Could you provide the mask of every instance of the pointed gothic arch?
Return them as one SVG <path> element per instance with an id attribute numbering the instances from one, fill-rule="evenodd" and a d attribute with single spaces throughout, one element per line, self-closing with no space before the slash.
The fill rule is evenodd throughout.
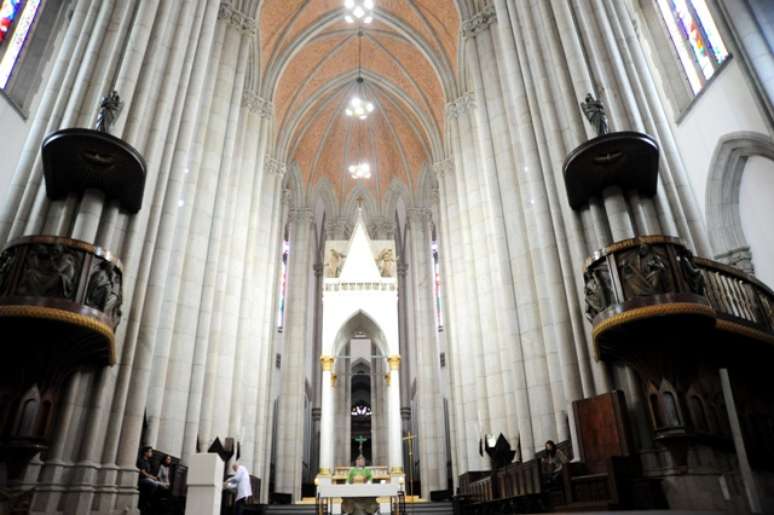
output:
<path id="1" fill-rule="evenodd" d="M 747 161 L 754 156 L 761 156 L 774 161 L 774 139 L 766 135 L 748 131 L 743 131 L 729 134 L 720 139 L 713 154 L 707 183 L 705 207 L 708 233 L 713 254 L 715 258 L 736 266 L 753 274 L 752 257 L 749 243 L 743 231 L 740 208 L 740 193 L 742 179 Z"/>

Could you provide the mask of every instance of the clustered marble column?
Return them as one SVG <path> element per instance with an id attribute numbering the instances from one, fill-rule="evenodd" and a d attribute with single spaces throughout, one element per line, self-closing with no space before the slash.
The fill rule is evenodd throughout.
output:
<path id="1" fill-rule="evenodd" d="M 456 474 L 485 467 L 478 454 L 478 434 L 502 432 L 514 446 L 519 439 L 524 458 L 530 458 L 546 439 L 562 440 L 573 437 L 570 402 L 618 387 L 624 389 L 631 403 L 639 403 L 627 370 L 612 372 L 593 358 L 589 325 L 584 322 L 581 266 L 588 254 L 612 242 L 639 234 L 656 233 L 679 235 L 700 254 L 707 254 L 706 237 L 654 80 L 638 39 L 629 4 L 612 0 L 572 0 L 559 2 L 494 0 L 462 3 L 465 67 L 472 89 L 447 105 L 447 148 L 450 158 L 434 165 L 439 183 L 439 225 L 450 367 L 453 449 Z M 579 101 L 590 92 L 600 97 L 608 110 L 611 130 L 639 130 L 658 138 L 662 151 L 659 194 L 651 200 L 611 187 L 577 214 L 569 208 L 561 172 L 566 154 L 593 134 L 583 121 Z"/>
<path id="2" fill-rule="evenodd" d="M 76 0 L 55 57 L 0 219 L 0 238 L 4 242 L 19 235 L 44 233 L 77 238 L 106 247 L 124 261 L 124 316 L 116 336 L 118 365 L 98 372 L 77 374 L 69 384 L 49 452 L 28 471 L 29 486 L 37 485 L 31 512 L 112 513 L 137 506 L 137 455 L 143 442 L 186 461 L 200 444 L 205 449 L 215 437 L 235 437 L 242 447 L 242 461 L 252 473 L 267 480 L 271 408 L 267 374 L 258 373 L 271 368 L 271 342 L 280 230 L 280 189 L 285 166 L 265 158 L 273 121 L 272 104 L 255 95 L 259 78 L 252 70 L 257 43 L 256 2 L 205 0 L 136 3 L 111 0 Z M 57 202 L 46 199 L 38 147 L 46 134 L 63 127 L 91 126 L 100 98 L 115 88 L 125 104 L 112 131 L 144 154 L 148 172 L 142 210 L 131 216 L 95 190 Z"/>
<path id="3" fill-rule="evenodd" d="M 408 250 L 407 254 L 411 284 L 410 291 L 414 301 L 412 313 L 415 319 L 411 340 L 416 353 L 416 374 L 417 388 L 416 411 L 418 443 L 414 450 L 415 457 L 419 449 L 422 498 L 430 499 L 430 492 L 446 488 L 446 458 L 445 431 L 443 409 L 443 393 L 440 386 L 442 381 L 440 367 L 434 292 L 435 275 L 433 267 L 431 241 L 432 243 L 431 211 L 426 208 L 409 208 L 408 213 Z"/>
<path id="4" fill-rule="evenodd" d="M 289 240 L 288 286 L 284 330 L 277 441 L 279 461 L 276 474 L 276 491 L 292 494 L 294 499 L 300 499 L 302 477 L 304 430 L 304 401 L 305 397 L 306 357 L 312 346 L 312 331 L 309 314 L 310 304 L 309 288 L 314 284 L 313 265 L 315 248 L 313 227 L 314 219 L 311 209 L 301 206 L 292 206 L 288 216 Z"/>

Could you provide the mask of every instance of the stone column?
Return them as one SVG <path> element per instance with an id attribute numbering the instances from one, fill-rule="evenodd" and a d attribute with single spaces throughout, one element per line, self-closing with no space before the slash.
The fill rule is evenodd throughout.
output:
<path id="1" fill-rule="evenodd" d="M 334 457 L 334 384 L 332 378 L 334 360 L 334 356 L 324 355 L 320 357 L 322 374 L 321 385 L 320 447 L 319 454 L 319 461 L 320 465 L 319 472 L 319 477 L 324 478 L 329 478 L 333 471 L 335 465 L 333 461 Z"/>
<path id="2" fill-rule="evenodd" d="M 291 494 L 294 499 L 299 499 L 301 492 L 303 448 L 303 416 L 305 376 L 305 359 L 311 331 L 308 325 L 309 289 L 312 278 L 312 257 L 314 250 L 312 242 L 313 213 L 308 207 L 292 208 L 288 215 L 290 252 L 288 270 L 288 290 L 285 327 L 278 430 L 278 445 L 276 483 L 276 491 Z"/>
<path id="3" fill-rule="evenodd" d="M 408 230 L 409 249 L 407 254 L 411 262 L 411 270 L 414 287 L 411 293 L 414 299 L 414 314 L 416 318 L 414 341 L 417 358 L 417 400 L 416 416 L 418 427 L 418 445 L 420 460 L 419 476 L 422 481 L 422 497 L 428 500 L 431 491 L 440 490 L 446 487 L 446 455 L 445 450 L 441 382 L 435 306 L 434 287 L 435 278 L 432 260 L 431 241 L 432 235 L 430 209 L 412 208 L 408 212 L 409 225 Z"/>
<path id="4" fill-rule="evenodd" d="M 313 376 L 311 381 L 313 392 L 312 422 L 310 470 L 314 471 L 318 469 L 319 465 L 320 440 L 319 439 L 320 429 L 321 389 L 320 391 L 321 379 L 321 369 L 317 367 L 313 367 Z M 318 262 L 313 265 L 315 290 L 314 297 L 313 348 L 313 356 L 320 355 L 321 351 L 322 317 L 322 305 L 323 271 L 324 266 L 323 263 Z M 324 253 L 324 241 L 322 245 Z"/>
<path id="5" fill-rule="evenodd" d="M 389 459 L 390 473 L 394 480 L 402 478 L 404 473 L 403 466 L 402 439 L 400 405 L 400 376 L 399 372 L 401 357 L 398 355 L 391 355 L 387 359 L 389 365 L 388 386 L 388 407 L 389 411 L 388 416 Z"/>

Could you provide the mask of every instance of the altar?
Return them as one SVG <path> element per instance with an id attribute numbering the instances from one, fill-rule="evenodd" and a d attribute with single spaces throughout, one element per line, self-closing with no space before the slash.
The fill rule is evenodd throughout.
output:
<path id="1" fill-rule="evenodd" d="M 319 484 L 317 490 L 318 503 L 322 503 L 328 507 L 327 512 L 333 514 L 341 514 L 342 500 L 356 498 L 375 498 L 379 505 L 379 513 L 384 514 L 390 513 L 392 502 L 397 500 L 399 491 L 399 484 L 385 482 L 383 483 L 347 484 Z"/>

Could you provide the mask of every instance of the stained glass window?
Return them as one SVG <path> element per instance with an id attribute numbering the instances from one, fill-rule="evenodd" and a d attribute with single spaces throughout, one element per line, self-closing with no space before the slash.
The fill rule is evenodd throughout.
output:
<path id="1" fill-rule="evenodd" d="M 21 0 L 2 0 L 0 7 L 0 43 L 3 43 L 8 37 L 11 31 L 11 28 L 21 6 Z"/>
<path id="2" fill-rule="evenodd" d="M 284 240 L 282 250 L 281 275 L 281 280 L 279 302 L 277 320 L 277 325 L 280 330 L 283 328 L 286 303 L 288 276 L 289 241 Z"/>
<path id="3" fill-rule="evenodd" d="M 437 325 L 439 330 L 443 330 L 443 317 L 441 299 L 441 287 L 440 274 L 439 253 L 439 249 L 437 241 L 433 241 L 432 244 L 433 266 L 434 276 L 434 289 L 436 304 L 436 313 Z"/>
<path id="4" fill-rule="evenodd" d="M 5 89 L 26 43 L 40 6 L 42 0 L 25 0 L 20 16 L 18 13 L 20 0 L 3 0 L 0 8 L 2 29 L 0 39 L 2 43 L 2 59 L 0 59 L 0 88 Z M 1 38 L 7 37 L 10 33 L 10 40 L 5 42 Z M 5 17 L 11 15 L 10 19 Z"/>
<path id="5" fill-rule="evenodd" d="M 704 0 L 657 0 L 662 15 L 682 66 L 686 74 L 692 90 L 696 94 L 701 90 L 706 82 L 717 70 L 720 65 L 729 55 L 727 48 L 721 38 L 716 25 Z"/>

